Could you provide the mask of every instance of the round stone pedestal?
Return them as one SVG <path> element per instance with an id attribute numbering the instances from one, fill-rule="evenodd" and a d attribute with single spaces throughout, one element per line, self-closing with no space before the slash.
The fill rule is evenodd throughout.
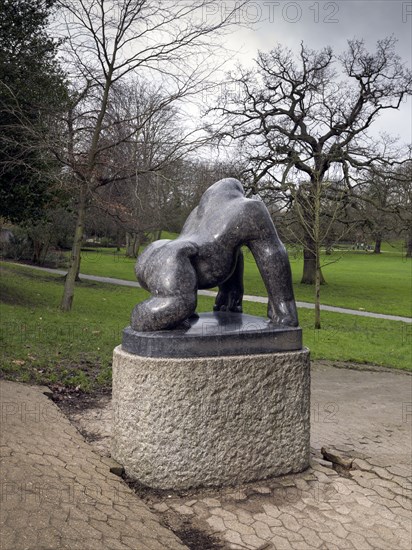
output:
<path id="1" fill-rule="evenodd" d="M 147 486 L 160 489 L 185 489 L 193 487 L 231 485 L 301 471 L 308 467 L 310 448 L 310 380 L 309 350 L 304 350 L 246 355 L 190 358 L 146 357 L 125 352 L 120 345 L 114 350 L 113 369 L 113 432 L 112 457 L 123 465 L 127 474 Z"/>

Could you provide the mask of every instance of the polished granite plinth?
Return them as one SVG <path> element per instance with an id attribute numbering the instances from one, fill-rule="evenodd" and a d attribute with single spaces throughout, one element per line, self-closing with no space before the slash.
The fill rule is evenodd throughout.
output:
<path id="1" fill-rule="evenodd" d="M 242 313 L 224 312 L 219 311 L 211 313 L 203 313 L 193 316 L 176 329 L 147 332 L 138 332 L 127 326 L 123 333 L 122 349 L 127 352 L 145 357 L 172 357 L 179 358 L 228 356 L 237 355 L 262 354 L 278 352 L 295 351 L 302 349 L 302 331 L 300 327 L 285 327 L 274 324 L 267 319 Z"/>

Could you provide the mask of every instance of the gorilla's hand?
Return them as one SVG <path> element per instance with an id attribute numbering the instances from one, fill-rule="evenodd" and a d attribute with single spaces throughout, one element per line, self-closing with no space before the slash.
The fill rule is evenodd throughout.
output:
<path id="1" fill-rule="evenodd" d="M 242 312 L 242 303 L 243 293 L 236 289 L 226 291 L 221 289 L 218 293 L 216 298 L 214 307 L 214 311 L 228 311 L 240 313 Z"/>
<path id="2" fill-rule="evenodd" d="M 268 306 L 268 316 L 271 321 L 276 324 L 287 327 L 298 327 L 298 319 L 295 301 L 291 299 L 290 301 L 278 302 L 274 304 L 269 301 Z"/>

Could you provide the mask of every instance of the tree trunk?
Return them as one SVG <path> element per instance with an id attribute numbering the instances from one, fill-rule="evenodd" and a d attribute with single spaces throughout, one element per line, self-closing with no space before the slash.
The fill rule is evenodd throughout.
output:
<path id="1" fill-rule="evenodd" d="M 135 241 L 134 233 L 131 233 L 127 232 L 126 235 L 126 257 L 133 258 L 134 256 L 134 239 Z"/>
<path id="2" fill-rule="evenodd" d="M 316 285 L 316 260 L 315 245 L 312 239 L 308 235 L 305 239 L 305 245 L 303 251 L 304 262 L 303 267 L 303 273 L 301 281 L 302 284 Z M 319 266 L 320 278 L 320 284 L 325 284 L 325 281 L 320 267 Z"/>
<path id="3" fill-rule="evenodd" d="M 98 153 L 98 145 L 102 129 L 103 120 L 106 113 L 109 97 L 109 93 L 112 85 L 113 67 L 115 61 L 114 56 L 105 76 L 103 95 L 93 133 L 92 140 L 87 157 L 87 169 L 83 175 L 83 179 L 79 181 L 80 187 L 79 200 L 74 238 L 72 247 L 69 270 L 66 276 L 63 295 L 60 305 L 61 311 L 70 311 L 71 309 L 74 295 L 75 283 L 79 279 L 79 275 L 81 255 L 81 248 L 84 236 L 84 227 L 86 211 L 87 189 L 88 183 L 92 183 L 94 178 L 93 174 L 96 164 L 96 157 Z M 73 153 L 73 133 L 72 118 L 69 116 L 69 149 L 71 156 Z"/>
<path id="4" fill-rule="evenodd" d="M 319 248 L 316 254 L 316 262 L 315 285 L 315 329 L 321 329 L 320 308 L 320 294 L 321 276 L 322 276 L 320 267 Z"/>
<path id="5" fill-rule="evenodd" d="M 120 252 L 122 245 L 122 234 L 118 229 L 116 236 L 117 247 L 117 251 Z"/>
<path id="6" fill-rule="evenodd" d="M 315 197 L 314 228 L 314 244 L 313 248 L 315 252 L 315 326 L 315 330 L 319 330 L 321 328 L 320 309 L 320 291 L 321 279 L 320 256 L 320 221 L 321 199 L 321 188 L 319 182 L 317 185 L 317 191 Z"/>
<path id="7" fill-rule="evenodd" d="M 140 244 L 140 240 L 139 233 L 129 233 L 129 231 L 126 235 L 126 257 L 135 258 L 137 258 L 139 250 Z"/>
<path id="8" fill-rule="evenodd" d="M 412 232 L 410 232 L 407 242 L 406 253 L 406 258 L 412 258 Z"/>
<path id="9" fill-rule="evenodd" d="M 71 252 L 70 264 L 68 272 L 65 279 L 64 290 L 62 299 L 60 305 L 61 311 L 70 311 L 71 309 L 74 295 L 75 282 L 78 277 L 80 267 L 81 249 L 84 232 L 84 224 L 86 207 L 85 188 L 84 184 L 82 184 L 79 201 L 74 239 Z"/>
<path id="10" fill-rule="evenodd" d="M 133 244 L 133 257 L 137 258 L 139 253 L 139 249 L 141 244 L 141 237 L 140 233 L 136 233 L 135 236 Z"/>
<path id="11" fill-rule="evenodd" d="M 43 245 L 40 255 L 39 260 L 40 265 L 44 265 L 46 260 L 47 255 L 49 251 L 50 245 L 50 237 L 48 237 L 46 241 Z"/>
<path id="12" fill-rule="evenodd" d="M 41 254 L 42 244 L 40 240 L 32 237 L 30 237 L 30 240 L 32 244 L 33 250 L 32 257 L 31 259 L 34 264 L 36 264 L 40 265 L 40 260 Z"/>
<path id="13" fill-rule="evenodd" d="M 375 240 L 374 252 L 372 253 L 376 254 L 380 254 L 381 252 L 382 237 L 379 235 L 378 235 Z"/>
<path id="14" fill-rule="evenodd" d="M 83 241 L 83 234 L 82 237 L 80 244 L 79 250 L 79 258 L 78 258 L 76 274 L 75 278 L 75 282 L 80 282 L 81 280 L 79 275 L 80 273 L 80 254 L 81 248 Z"/>

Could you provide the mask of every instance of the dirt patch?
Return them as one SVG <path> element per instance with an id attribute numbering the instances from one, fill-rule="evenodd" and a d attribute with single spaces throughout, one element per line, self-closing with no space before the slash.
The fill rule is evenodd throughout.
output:
<path id="1" fill-rule="evenodd" d="M 79 389 L 66 387 L 60 384 L 53 384 L 49 386 L 51 391 L 47 394 L 71 420 L 71 414 L 76 414 L 90 409 L 99 410 L 106 408 L 111 400 L 111 388 L 106 388 L 88 393 L 84 392 Z"/>
<path id="2" fill-rule="evenodd" d="M 190 527 L 185 527 L 174 531 L 174 532 L 179 539 L 191 550 L 223 550 L 226 548 L 219 541 L 212 536 L 198 530 L 194 529 Z"/>
<path id="3" fill-rule="evenodd" d="M 69 388 L 58 385 L 51 385 L 50 392 L 46 394 L 53 400 L 66 415 L 85 439 L 100 455 L 110 457 L 111 429 L 111 390 L 105 389 L 89 394 L 76 389 Z"/>

